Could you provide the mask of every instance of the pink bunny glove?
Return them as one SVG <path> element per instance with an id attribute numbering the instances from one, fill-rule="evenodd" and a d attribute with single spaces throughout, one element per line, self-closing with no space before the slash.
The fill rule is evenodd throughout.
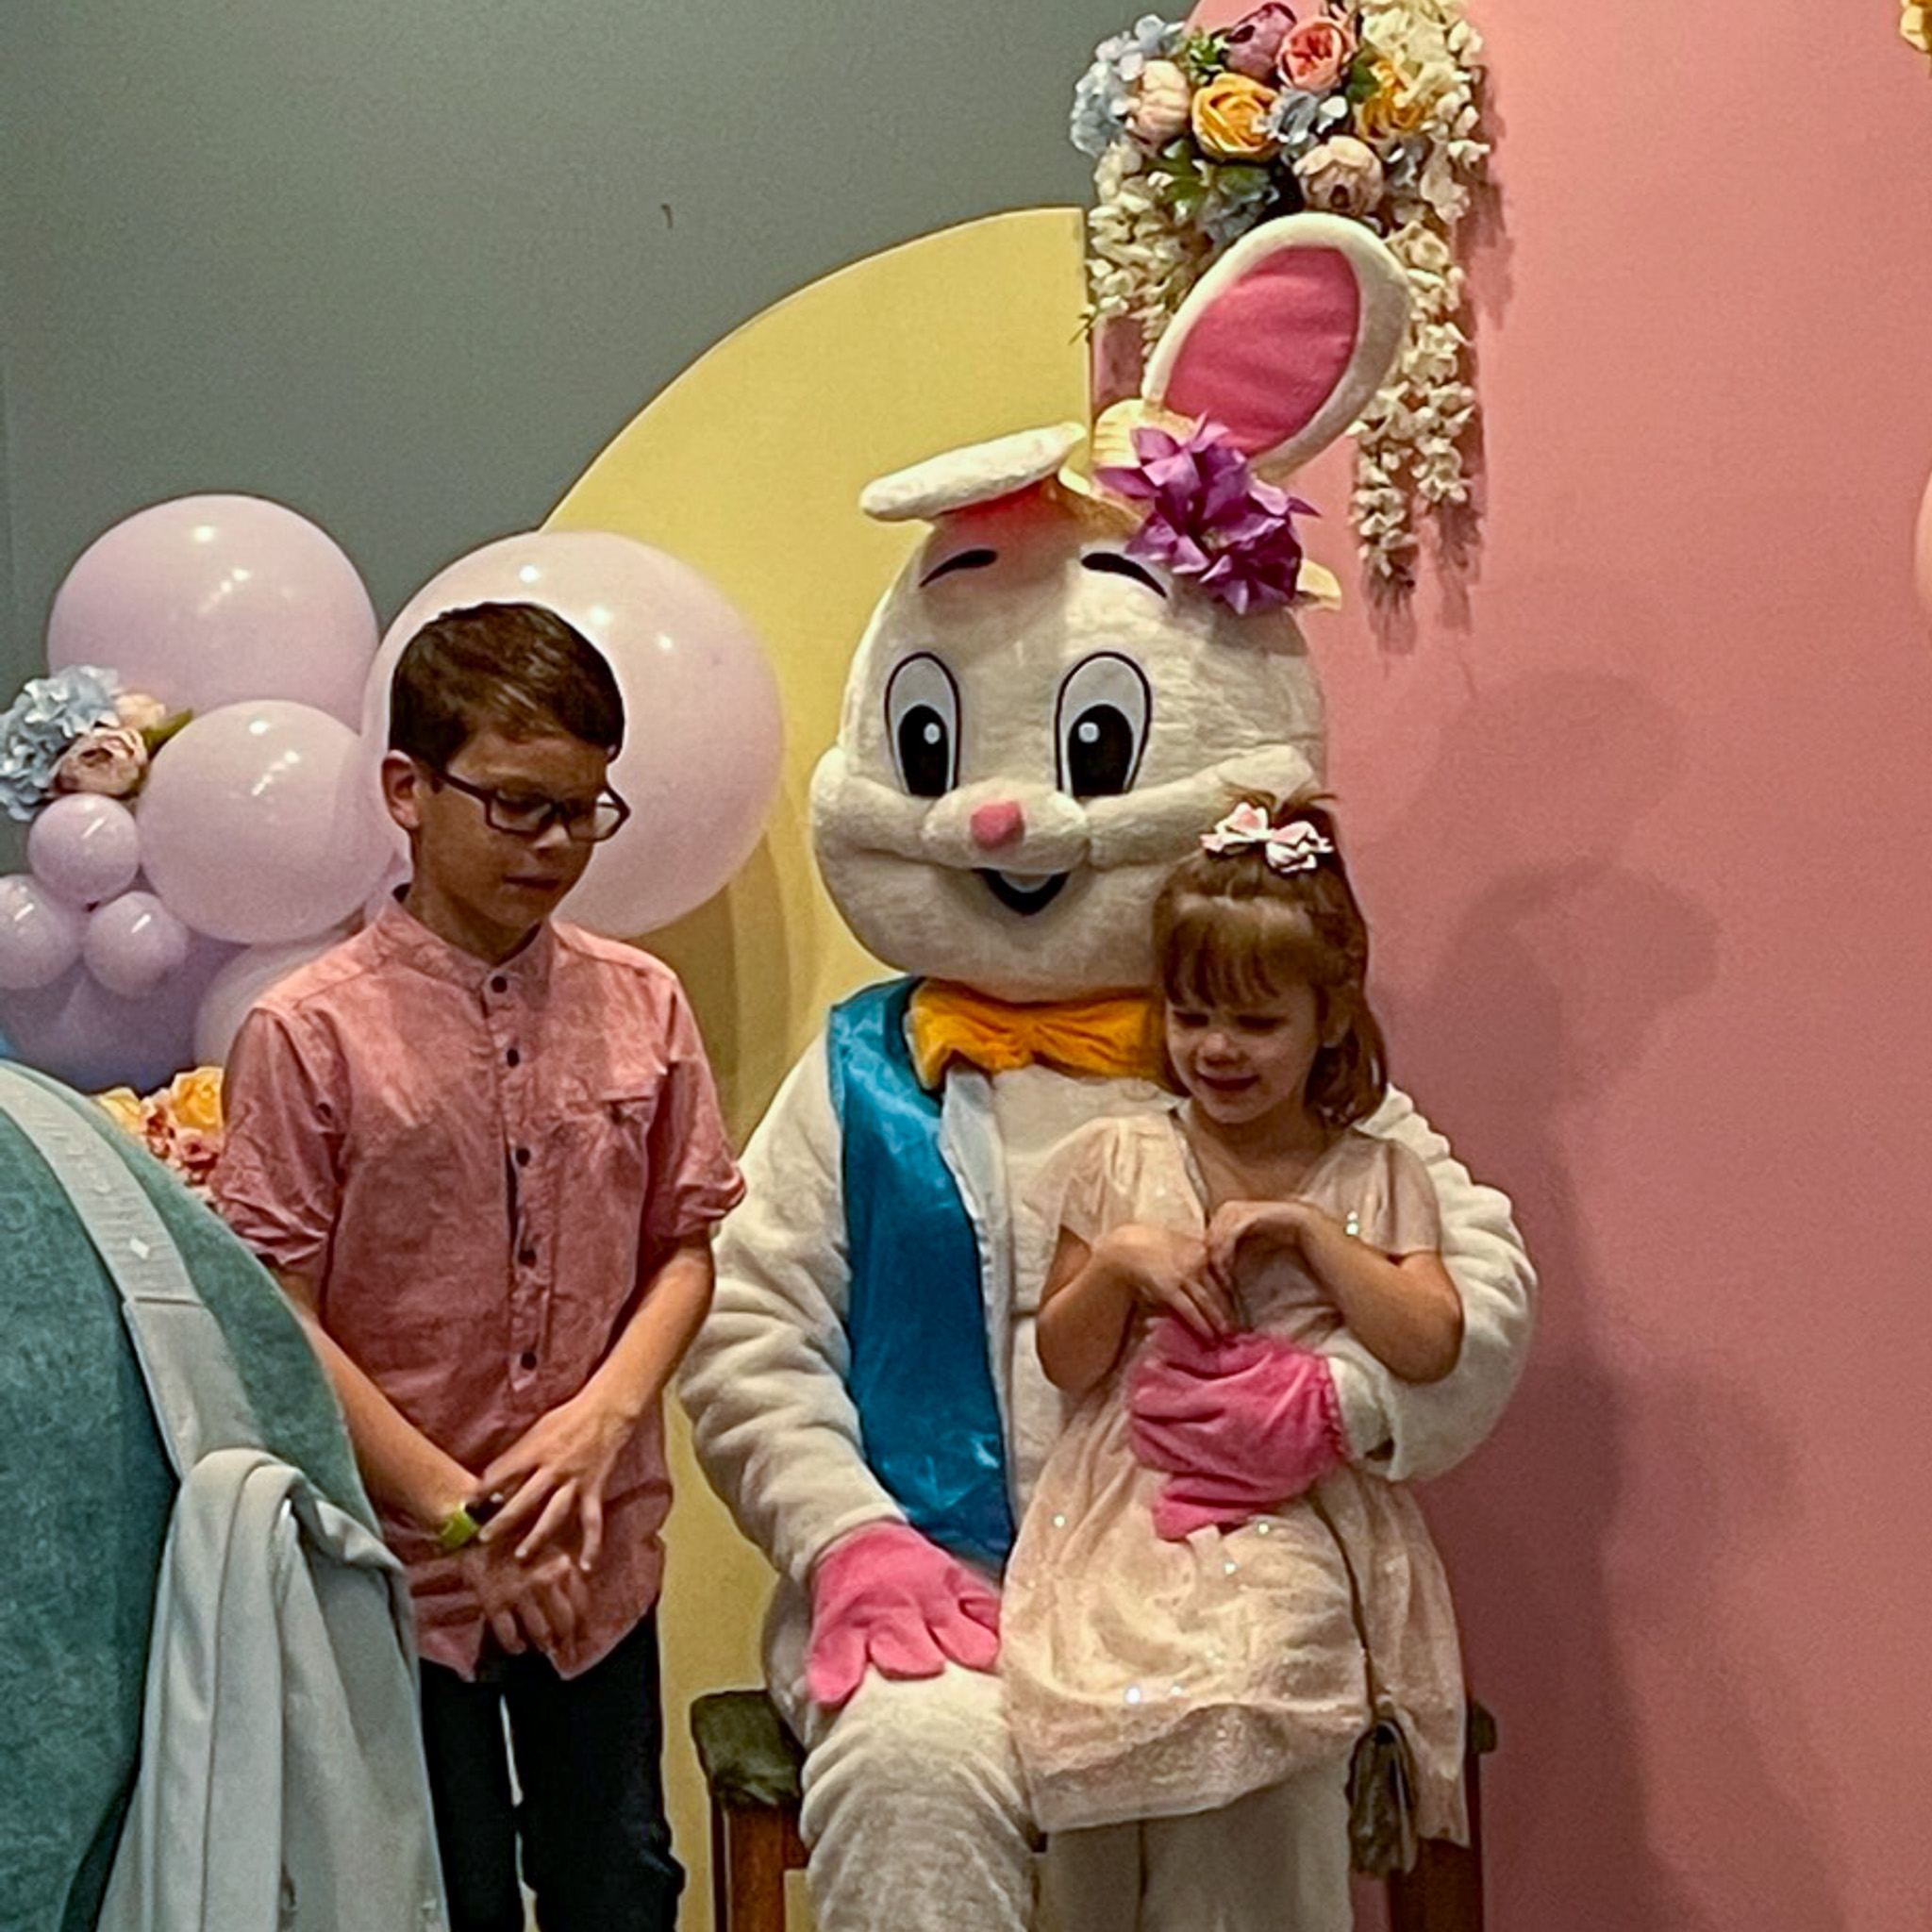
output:
<path id="1" fill-rule="evenodd" d="M 908 1524 L 882 1524 L 860 1530 L 835 1545 L 818 1565 L 812 1579 L 812 1615 L 807 1682 L 813 1700 L 827 1710 L 842 1706 L 857 1691 L 869 1667 L 891 1680 L 938 1676 L 949 1660 L 977 1671 L 991 1671 L 999 1654 L 997 1591 Z"/>
<path id="2" fill-rule="evenodd" d="M 1154 1341 L 1134 1374 L 1129 1396 L 1131 1440 L 1136 1457 L 1145 1467 L 1169 1474 L 1153 1508 L 1157 1529 L 1163 1538 L 1179 1541 L 1202 1526 L 1232 1527 L 1304 1493 L 1348 1457 L 1332 1374 L 1325 1358 L 1291 1341 L 1247 1333 L 1206 1341 L 1171 1316 L 1158 1323 Z"/>

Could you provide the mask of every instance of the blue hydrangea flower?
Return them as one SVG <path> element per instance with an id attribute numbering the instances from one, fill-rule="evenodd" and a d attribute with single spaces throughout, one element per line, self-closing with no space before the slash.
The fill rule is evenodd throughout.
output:
<path id="1" fill-rule="evenodd" d="M 1195 223 L 1217 250 L 1224 248 L 1257 225 L 1275 199 L 1275 185 L 1268 171 L 1258 167 L 1235 166 L 1213 169 L 1208 189 L 1196 208 Z"/>
<path id="2" fill-rule="evenodd" d="M 28 682 L 0 721 L 0 805 L 15 821 L 29 821 L 51 795 L 54 771 L 73 741 L 91 730 L 116 723 L 119 678 L 112 670 L 78 665 Z"/>
<path id="3" fill-rule="evenodd" d="M 1403 138 L 1391 150 L 1385 148 L 1380 151 L 1389 194 L 1398 198 L 1411 197 L 1416 193 L 1427 158 L 1429 144 L 1424 137 Z"/>
<path id="4" fill-rule="evenodd" d="M 1334 132 L 1346 119 L 1349 111 L 1346 100 L 1340 92 L 1324 95 L 1283 88 L 1269 114 L 1268 128 L 1282 144 L 1285 158 L 1290 162 Z"/>
<path id="5" fill-rule="evenodd" d="M 1185 36 L 1184 26 L 1151 14 L 1141 17 L 1129 31 L 1108 39 L 1096 50 L 1093 63 L 1076 86 L 1070 122 L 1072 142 L 1082 152 L 1096 158 L 1125 134 L 1126 118 L 1133 102 L 1135 86 L 1149 60 L 1170 57 L 1179 50 Z"/>

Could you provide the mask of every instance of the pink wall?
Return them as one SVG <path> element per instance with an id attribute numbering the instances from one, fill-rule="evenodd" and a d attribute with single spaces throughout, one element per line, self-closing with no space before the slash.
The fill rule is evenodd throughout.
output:
<path id="1" fill-rule="evenodd" d="M 1932 1415 L 1932 641 L 1910 594 L 1910 528 L 1932 458 L 1932 77 L 1895 36 L 1896 0 L 1627 0 L 1621 8 L 1479 0 L 1496 82 L 1503 235 L 1483 259 L 1480 351 L 1491 479 L 1487 539 L 1464 625 L 1425 587 L 1412 649 L 1379 655 L 1357 618 L 1317 636 L 1335 716 L 1335 768 L 1374 913 L 1400 1078 L 1515 1197 L 1545 1280 L 1544 1328 L 1529 1379 L 1497 1440 L 1430 1498 L 1457 1587 L 1476 1683 L 1504 1726 L 1487 1793 L 1494 1923 L 1505 1932 L 1923 1932 L 1932 1920 L 1932 1517 L 1924 1441 Z M 1345 485 L 1330 459 L 1309 492 L 1339 510 Z"/>

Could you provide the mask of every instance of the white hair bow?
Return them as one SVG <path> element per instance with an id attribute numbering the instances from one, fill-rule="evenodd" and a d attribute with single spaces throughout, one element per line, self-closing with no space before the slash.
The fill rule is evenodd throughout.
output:
<path id="1" fill-rule="evenodd" d="M 1200 839 L 1203 849 L 1213 856 L 1226 857 L 1259 848 L 1268 866 L 1279 874 L 1290 875 L 1315 870 L 1324 857 L 1334 855 L 1335 845 L 1310 820 L 1296 818 L 1276 826 L 1260 807 L 1243 801 Z"/>

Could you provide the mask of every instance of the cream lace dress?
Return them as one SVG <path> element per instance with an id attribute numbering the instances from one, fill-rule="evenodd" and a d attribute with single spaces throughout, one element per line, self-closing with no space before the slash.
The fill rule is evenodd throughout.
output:
<path id="1" fill-rule="evenodd" d="M 1359 1585 L 1378 1674 L 1398 1706 L 1416 1759 L 1419 1824 L 1425 1836 L 1467 1837 L 1461 1778 L 1465 1694 L 1446 1576 L 1408 1489 L 1345 1466 L 1316 1486 L 1334 1531 L 1306 1498 L 1238 1526 L 1166 1542 L 1156 1534 L 1150 1509 L 1163 1477 L 1137 1463 L 1128 1439 L 1127 1383 L 1149 1329 L 1139 1323 L 1117 1369 L 1081 1402 L 1043 1469 L 1006 1574 L 1002 1661 L 1012 1727 L 1041 1829 L 1065 1830 L 1213 1809 L 1324 1762 L 1344 1763 L 1367 1723 L 1365 1674 L 1338 1536 Z M 1176 1113 L 1097 1121 L 1072 1137 L 1042 1183 L 1058 1196 L 1058 1224 L 1085 1241 L 1128 1222 L 1202 1233 L 1204 1204 Z M 1349 1130 L 1317 1159 L 1300 1191 L 1390 1255 L 1437 1248 L 1440 1233 L 1433 1190 L 1421 1162 L 1395 1143 Z M 1238 1285 L 1251 1324 L 1318 1349 L 1341 1319 L 1298 1259 L 1267 1250 Z"/>

